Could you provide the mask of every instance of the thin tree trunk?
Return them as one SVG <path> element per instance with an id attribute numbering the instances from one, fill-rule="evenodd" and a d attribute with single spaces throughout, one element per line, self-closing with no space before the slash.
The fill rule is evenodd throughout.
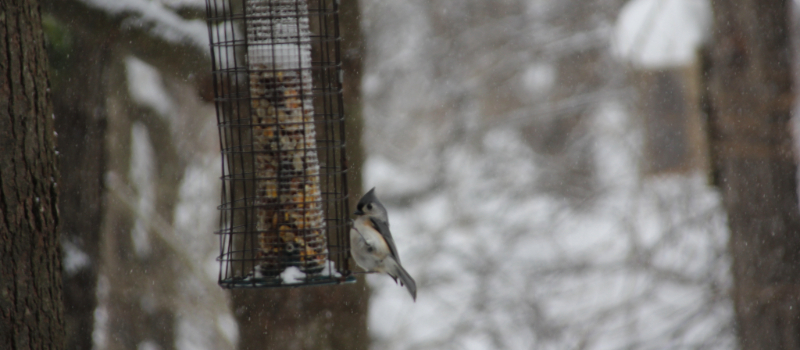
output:
<path id="1" fill-rule="evenodd" d="M 78 264 L 64 264 L 63 284 L 67 343 L 67 350 L 91 350 L 93 346 L 94 313 L 97 306 L 96 287 L 99 268 L 99 254 L 103 211 L 103 177 L 105 173 L 105 87 L 103 76 L 109 55 L 108 48 L 101 43 L 93 42 L 91 35 L 77 35 L 68 66 L 53 78 L 53 103 L 56 117 L 55 126 L 61 140 L 60 151 L 61 196 L 59 206 L 61 215 L 61 241 L 65 247 L 66 261 L 70 260 L 69 254 L 80 254 L 89 260 Z"/>
<path id="2" fill-rule="evenodd" d="M 108 335 L 106 349 L 137 349 L 144 344 L 153 345 L 162 350 L 174 349 L 176 345 L 176 316 L 170 298 L 176 296 L 177 269 L 174 256 L 154 232 L 147 220 L 156 220 L 152 217 L 140 217 L 124 200 L 108 194 L 102 231 L 103 241 L 100 251 L 102 266 L 100 272 L 108 281 L 107 299 L 99 301 L 108 309 Z M 129 98 L 123 58 L 127 52 L 114 52 L 111 64 L 105 74 L 107 82 L 107 126 L 105 136 L 107 168 L 121 186 L 132 191 L 129 200 L 138 201 L 144 196 L 131 177 L 133 151 L 133 139 L 132 132 L 136 122 L 147 134 L 144 140 L 152 150 L 153 179 L 147 179 L 154 188 L 153 208 L 168 224 L 172 222 L 177 189 L 184 165 L 179 164 L 173 142 L 169 134 L 169 125 L 153 111 L 139 107 Z M 141 220 L 146 241 L 137 248 L 132 236 L 135 229 L 137 220 Z"/>
<path id="3" fill-rule="evenodd" d="M 709 93 L 709 128 L 712 164 L 716 183 L 721 191 L 731 233 L 729 247 L 733 261 L 734 286 L 732 291 L 740 348 L 745 349 L 800 349 L 800 223 L 798 208 L 796 165 L 791 136 L 790 113 L 794 100 L 792 86 L 790 31 L 787 15 L 791 12 L 787 0 L 718 0 L 713 2 L 715 17 L 714 32 L 716 36 L 711 50 L 707 78 Z"/>
<path id="4" fill-rule="evenodd" d="M 46 56 L 39 8 L 36 0 L 2 0 L 0 4 L 0 87 L 0 349 L 64 349 L 63 307 L 61 297 L 61 269 L 58 234 L 58 213 L 57 206 L 59 177 L 56 165 L 55 141 L 49 93 Z"/>

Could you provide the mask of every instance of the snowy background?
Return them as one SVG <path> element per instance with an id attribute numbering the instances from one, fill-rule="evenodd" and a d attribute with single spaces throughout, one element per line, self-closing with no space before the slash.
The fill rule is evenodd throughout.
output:
<path id="1" fill-rule="evenodd" d="M 363 187 L 377 187 L 377 194 L 388 207 L 393 232 L 403 263 L 419 285 L 416 303 L 387 276 L 367 276 L 372 292 L 368 322 L 374 349 L 728 349 L 733 348 L 732 307 L 726 294 L 730 283 L 726 224 L 717 193 L 708 185 L 704 168 L 646 176 L 642 168 L 646 134 L 636 108 L 637 92 L 629 77 L 633 70 L 685 67 L 693 64 L 697 47 L 709 38 L 711 8 L 706 0 L 475 0 L 395 1 L 361 0 L 361 8 L 367 51 L 363 80 L 366 160 Z M 133 54 L 125 59 L 129 94 L 135 103 L 159 115 L 175 136 L 184 171 L 174 213 L 153 213 L 154 149 L 146 126 L 135 122 L 131 128 L 130 189 L 108 173 L 106 186 L 148 221 L 137 221 L 131 235 L 136 256 L 148 256 L 155 231 L 190 272 L 178 281 L 180 298 L 142 298 L 142 306 L 178 302 L 177 349 L 234 349 L 238 331 L 225 294 L 216 287 L 218 246 L 210 237 L 217 224 L 219 157 L 215 144 L 216 130 L 213 106 L 182 90 L 187 81 L 168 77 Z M 123 25 L 149 28 L 153 36 L 206 49 L 208 33 L 203 21 L 178 17 L 175 8 L 204 10 L 204 0 L 81 0 L 112 15 L 129 14 Z M 102 350 L 110 339 L 107 331 L 108 271 L 101 271 L 95 345 Z M 81 263 L 79 252 L 67 253 L 65 267 Z M 145 342 L 138 349 L 154 350 L 158 346 Z M 208 261 L 200 267 L 186 261 Z"/>
<path id="2" fill-rule="evenodd" d="M 566 349 L 731 348 L 735 344 L 731 327 L 732 308 L 725 295 L 730 281 L 725 251 L 727 231 L 717 195 L 701 171 L 644 178 L 640 169 L 644 139 L 633 104 L 637 96 L 624 77 L 628 68 L 660 68 L 692 65 L 697 48 L 709 37 L 710 5 L 704 1 L 683 0 L 614 2 L 546 1 L 418 1 L 394 2 L 362 0 L 368 52 L 364 81 L 367 161 L 365 168 L 365 188 L 373 187 L 388 206 L 394 236 L 406 268 L 418 280 L 419 294 L 416 304 L 387 277 L 368 276 L 373 292 L 369 322 L 375 349 Z M 593 71 L 579 77 L 570 74 L 587 64 Z M 549 135 L 562 133 L 565 140 L 551 140 Z M 581 17 L 564 21 L 573 10 Z"/>

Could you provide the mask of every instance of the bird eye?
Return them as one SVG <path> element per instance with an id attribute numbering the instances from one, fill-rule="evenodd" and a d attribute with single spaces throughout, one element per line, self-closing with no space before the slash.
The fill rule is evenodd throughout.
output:
<path id="1" fill-rule="evenodd" d="M 373 207 L 372 204 L 368 204 L 367 207 L 368 210 L 372 210 Z"/>

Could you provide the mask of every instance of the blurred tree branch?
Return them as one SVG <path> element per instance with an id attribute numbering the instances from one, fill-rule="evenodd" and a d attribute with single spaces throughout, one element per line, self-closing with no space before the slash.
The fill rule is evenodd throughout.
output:
<path id="1" fill-rule="evenodd" d="M 127 115 L 127 111 L 120 111 L 114 101 L 120 102 L 128 92 L 120 86 L 127 82 L 120 78 L 124 67 L 120 61 L 131 55 L 140 57 L 156 66 L 171 79 L 193 84 L 195 91 L 204 98 L 210 99 L 210 73 L 207 46 L 199 46 L 189 41 L 173 42 L 153 33 L 154 24 L 139 21 L 140 13 L 125 11 L 115 14 L 79 0 L 46 0 L 42 2 L 50 40 L 49 51 L 55 63 L 51 69 L 57 131 L 62 135 L 61 148 L 64 200 L 60 208 L 65 217 L 63 243 L 72 247 L 66 251 L 73 251 L 88 258 L 88 264 L 83 264 L 75 271 L 66 271 L 64 281 L 68 349 L 90 349 L 94 346 L 95 314 L 98 305 L 96 287 L 100 266 L 114 265 L 101 256 L 101 245 L 116 241 L 105 236 L 103 222 L 111 222 L 123 226 L 112 227 L 113 232 L 119 232 L 126 238 L 128 234 L 123 228 L 127 220 L 108 220 L 115 207 L 106 200 L 103 179 L 107 171 L 129 161 L 124 150 L 115 152 L 128 137 L 108 137 L 131 132 L 127 129 L 108 134 L 109 116 Z M 158 187 L 160 211 L 171 212 L 169 202 L 174 200 L 185 163 L 173 152 L 159 152 L 161 179 L 172 183 Z M 170 126 L 144 109 L 131 110 L 145 121 L 161 150 L 173 150 Z M 182 8 L 171 9 L 163 8 L 163 17 L 196 16 L 199 11 Z M 155 335 L 140 334 L 142 338 L 131 336 L 117 337 L 134 346 L 144 340 L 160 338 Z M 173 329 L 172 317 L 162 313 L 155 318 L 166 320 L 165 328 Z M 135 316 L 138 306 L 130 306 L 128 316 L 135 324 L 142 324 Z M 123 287 L 125 295 L 133 293 L 134 304 L 139 305 L 137 292 Z M 131 124 L 111 122 L 112 126 L 127 128 Z M 111 291 L 122 288 L 111 278 Z M 121 332 L 129 332 L 138 327 L 122 327 Z M 131 251 L 123 251 L 111 256 L 123 256 Z M 112 316 L 117 309 L 113 304 L 111 308 Z M 121 281 L 131 281 L 131 275 Z M 175 343 L 171 338 L 165 344 Z M 111 327 L 111 333 L 118 331 Z"/>

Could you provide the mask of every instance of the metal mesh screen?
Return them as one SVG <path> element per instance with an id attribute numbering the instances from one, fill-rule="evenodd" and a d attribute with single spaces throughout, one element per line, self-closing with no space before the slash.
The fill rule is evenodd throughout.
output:
<path id="1" fill-rule="evenodd" d="M 339 52 L 337 6 L 336 1 L 318 0 L 207 0 L 207 12 L 213 67 L 215 98 L 222 152 L 222 181 L 221 228 L 217 233 L 220 240 L 220 285 L 227 288 L 295 286 L 352 282 L 349 265 L 348 210 Z"/>

